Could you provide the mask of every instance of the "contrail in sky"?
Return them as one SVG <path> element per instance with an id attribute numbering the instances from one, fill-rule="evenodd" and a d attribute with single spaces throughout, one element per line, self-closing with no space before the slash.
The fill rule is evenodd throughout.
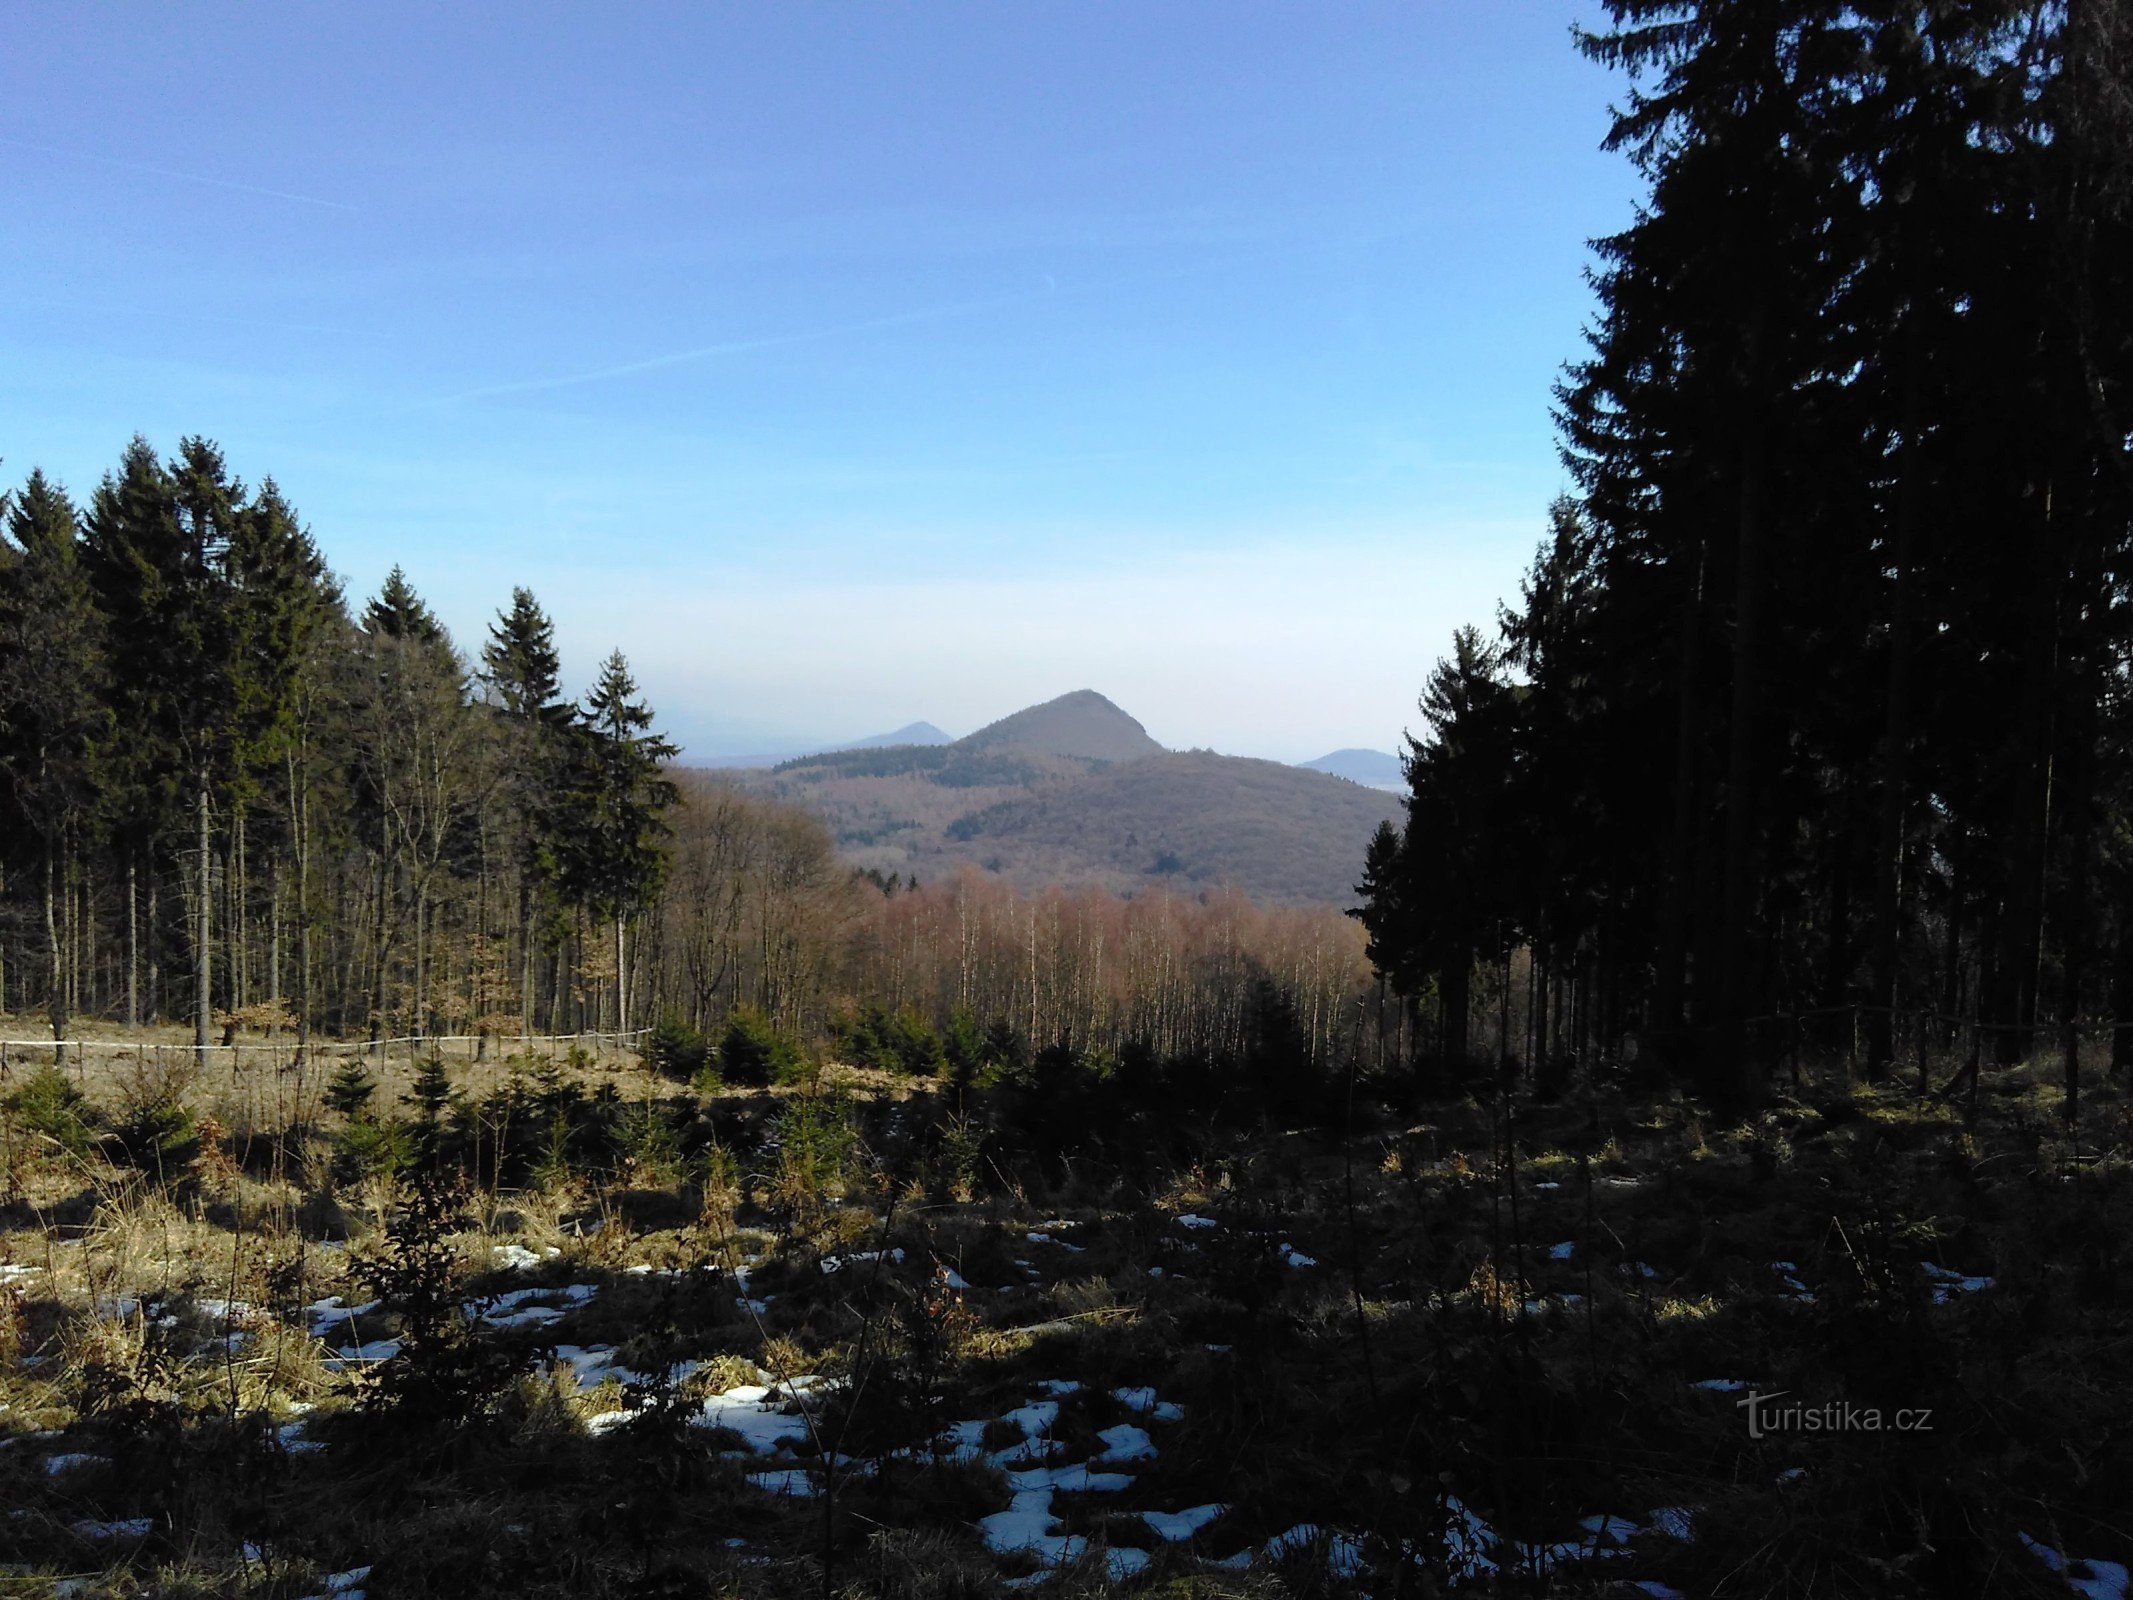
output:
<path id="1" fill-rule="evenodd" d="M 892 327 L 903 326 L 1021 304 L 1049 293 L 1050 289 L 925 308 L 806 331 L 723 342 L 577 373 L 484 386 L 425 402 L 428 407 L 470 400 L 558 389 L 629 376 L 723 356 L 791 346 Z"/>
<path id="2" fill-rule="evenodd" d="M 66 159 L 85 161 L 143 174 L 337 210 L 354 211 L 358 208 L 348 203 L 193 173 L 189 173 L 82 151 L 64 149 L 0 136 L 0 145 Z"/>

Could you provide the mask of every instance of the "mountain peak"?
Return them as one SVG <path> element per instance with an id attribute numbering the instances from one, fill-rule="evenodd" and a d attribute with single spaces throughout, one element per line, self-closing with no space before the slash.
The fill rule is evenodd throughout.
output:
<path id="1" fill-rule="evenodd" d="M 1084 688 L 1022 710 L 982 728 L 957 743 L 970 750 L 1009 748 L 1047 755 L 1109 762 L 1128 761 L 1161 753 L 1163 749 L 1136 720 L 1103 695 Z"/>

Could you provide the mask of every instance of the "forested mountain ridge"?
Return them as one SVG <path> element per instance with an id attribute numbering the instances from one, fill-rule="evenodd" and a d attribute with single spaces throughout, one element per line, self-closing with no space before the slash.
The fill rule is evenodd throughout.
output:
<path id="1" fill-rule="evenodd" d="M 1027 890 L 1049 884 L 1098 886 L 1121 893 L 1162 886 L 1195 891 L 1226 885 L 1267 901 L 1294 904 L 1350 905 L 1369 834 L 1398 810 L 1390 796 L 1304 768 L 1211 753 L 1166 751 L 1128 714 L 1100 694 L 1084 690 L 1017 712 L 947 746 L 904 746 L 834 752 L 783 763 L 768 773 L 736 774 L 737 781 L 809 808 L 831 826 L 847 859 L 878 874 L 925 878 L 971 863 Z"/>
<path id="2" fill-rule="evenodd" d="M 1032 706 L 984 727 L 956 743 L 967 751 L 1010 749 L 1075 760 L 1110 762 L 1132 761 L 1161 753 L 1163 749 L 1137 721 L 1099 693 L 1084 689 Z"/>

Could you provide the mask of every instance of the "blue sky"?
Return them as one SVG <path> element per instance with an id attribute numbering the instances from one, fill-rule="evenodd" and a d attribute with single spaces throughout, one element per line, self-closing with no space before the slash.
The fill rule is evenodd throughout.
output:
<path id="1" fill-rule="evenodd" d="M 1626 221 L 1635 190 L 1626 164 L 1597 150 L 1618 85 L 1573 52 L 1568 29 L 1591 5 L 1522 0 L 1413 4 L 778 4 L 594 7 L 13 5 L 0 29 L 0 474 L 42 465 L 84 494 L 136 430 L 167 450 L 187 431 L 218 438 L 241 475 L 276 477 L 358 596 L 398 561 L 469 648 L 518 582 L 553 612 L 575 682 L 620 644 L 669 727 L 701 753 L 864 734 L 926 717 L 956 732 L 1080 686 L 1107 692 L 1166 743 L 1299 760 L 1341 745 L 1393 746 L 1453 625 L 1488 620 L 1525 565 L 1562 476 L 1548 419 L 1549 390 L 1590 312 L 1586 240 Z"/>

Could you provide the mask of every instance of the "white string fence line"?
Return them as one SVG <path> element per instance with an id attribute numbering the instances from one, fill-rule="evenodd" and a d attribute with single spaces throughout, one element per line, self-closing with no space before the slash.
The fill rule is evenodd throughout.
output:
<path id="1" fill-rule="evenodd" d="M 507 1033 L 477 1034 L 416 1034 L 369 1040 L 312 1039 L 300 1042 L 293 1033 L 278 1041 L 250 1041 L 201 1045 L 191 1041 L 169 1040 L 0 1039 L 0 1049 L 136 1052 L 159 1050 L 170 1052 L 265 1052 L 285 1055 L 300 1048 L 308 1052 L 371 1052 L 395 1046 L 480 1044 L 485 1040 L 492 1046 L 623 1043 L 643 1038 L 654 1031 L 649 1027 L 619 1032 L 610 1031 L 541 1035 Z"/>

